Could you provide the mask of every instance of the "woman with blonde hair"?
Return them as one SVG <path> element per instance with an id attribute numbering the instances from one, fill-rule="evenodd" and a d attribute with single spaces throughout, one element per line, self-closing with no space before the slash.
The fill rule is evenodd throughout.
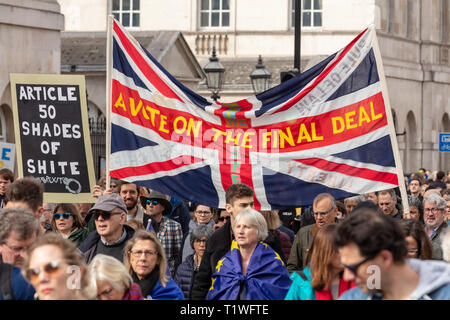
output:
<path id="1" fill-rule="evenodd" d="M 93 259 L 89 265 L 89 269 L 92 281 L 96 286 L 97 290 L 97 300 L 145 300 L 138 284 L 134 283 L 132 278 L 125 267 L 120 261 L 113 257 L 101 254 L 97 254 Z"/>
<path id="2" fill-rule="evenodd" d="M 83 300 L 90 299 L 95 297 L 95 290 L 90 284 L 90 278 L 82 254 L 71 241 L 65 239 L 55 233 L 47 233 L 38 239 L 28 250 L 27 256 L 25 258 L 22 273 L 27 280 L 32 284 L 36 291 L 36 297 L 41 300 Z"/>
<path id="3" fill-rule="evenodd" d="M 168 266 L 164 250 L 160 242 L 154 233 L 143 230 L 137 230 L 133 237 L 126 243 L 124 250 L 124 260 L 125 266 L 132 278 L 134 282 L 140 286 L 143 296 L 149 299 L 166 300 L 185 300 L 181 290 L 169 275 L 167 270 Z"/>
<path id="4" fill-rule="evenodd" d="M 333 237 L 333 233 L 337 226 L 336 224 L 330 224 L 322 227 L 317 233 L 312 243 L 307 255 L 307 266 L 302 271 L 291 273 L 291 279 L 293 282 L 284 300 L 337 300 L 343 293 L 351 288 L 355 287 L 354 283 L 344 280 L 343 275 L 344 267 L 340 261 L 337 248 L 334 244 Z"/>

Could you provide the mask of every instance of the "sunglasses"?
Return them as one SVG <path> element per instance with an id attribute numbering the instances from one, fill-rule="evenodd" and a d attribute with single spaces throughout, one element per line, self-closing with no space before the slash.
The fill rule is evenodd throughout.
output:
<path id="1" fill-rule="evenodd" d="M 159 204 L 160 203 L 156 200 L 146 200 L 146 205 L 150 205 L 151 204 L 155 206 Z"/>
<path id="2" fill-rule="evenodd" d="M 226 220 L 226 221 L 230 221 L 230 216 L 225 216 L 227 217 L 219 217 L 218 220 L 222 222 Z"/>
<path id="3" fill-rule="evenodd" d="M 37 268 L 31 268 L 26 271 L 26 276 L 29 281 L 35 284 L 42 270 L 47 274 L 52 277 L 56 276 L 56 275 L 60 268 L 60 265 L 61 261 L 54 261 L 44 265 L 43 267 Z"/>
<path id="4" fill-rule="evenodd" d="M 342 264 L 344 267 L 345 268 L 349 270 L 354 276 L 357 276 L 357 272 L 360 266 L 370 260 L 374 258 L 372 257 L 367 257 L 367 258 L 360 262 L 356 264 L 352 265 L 348 265 Z"/>
<path id="5" fill-rule="evenodd" d="M 94 219 L 97 220 L 98 220 L 100 216 L 105 220 L 109 220 L 113 214 L 114 215 L 120 214 L 123 212 L 111 212 L 99 211 L 95 211 L 94 215 Z"/>
<path id="6" fill-rule="evenodd" d="M 69 216 L 74 216 L 73 213 L 54 213 L 53 215 L 53 219 L 56 220 L 60 220 L 62 218 L 65 220 L 67 220 L 71 217 Z"/>

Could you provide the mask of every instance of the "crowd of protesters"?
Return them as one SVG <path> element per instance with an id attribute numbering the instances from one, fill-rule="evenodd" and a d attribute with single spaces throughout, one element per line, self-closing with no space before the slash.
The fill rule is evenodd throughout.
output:
<path id="1" fill-rule="evenodd" d="M 110 186 L 103 177 L 93 189 L 94 203 L 43 203 L 44 187 L 39 181 L 31 177 L 16 179 L 9 169 L 0 169 L 0 300 L 149 300 L 325 300 L 348 299 L 450 299 L 450 172 L 430 172 L 421 167 L 417 172 L 404 176 L 408 199 L 401 201 L 399 188 L 367 193 L 337 200 L 331 194 L 323 193 L 316 196 L 308 207 L 261 211 L 254 210 L 254 191 L 245 184 L 233 184 L 226 191 L 226 208 L 215 208 L 174 198 L 155 190 L 111 178 Z"/>

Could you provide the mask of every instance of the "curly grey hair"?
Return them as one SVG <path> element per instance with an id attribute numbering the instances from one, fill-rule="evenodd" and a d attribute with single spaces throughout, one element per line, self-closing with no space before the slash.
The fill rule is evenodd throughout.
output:
<path id="1" fill-rule="evenodd" d="M 207 225 L 203 224 L 201 224 L 199 225 L 191 231 L 190 242 L 192 248 L 194 248 L 194 244 L 195 240 L 205 237 L 208 239 L 210 238 L 213 233 L 213 231 L 211 227 Z"/>

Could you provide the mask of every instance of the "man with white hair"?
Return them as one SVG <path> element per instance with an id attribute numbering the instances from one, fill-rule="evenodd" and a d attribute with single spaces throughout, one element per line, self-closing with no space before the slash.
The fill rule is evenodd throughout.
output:
<path id="1" fill-rule="evenodd" d="M 432 259 L 442 260 L 443 254 L 441 246 L 442 241 L 445 231 L 448 227 L 447 223 L 444 222 L 444 217 L 446 206 L 446 201 L 440 196 L 434 193 L 433 193 L 425 197 L 423 202 L 424 208 L 424 215 L 425 229 L 432 243 Z"/>

